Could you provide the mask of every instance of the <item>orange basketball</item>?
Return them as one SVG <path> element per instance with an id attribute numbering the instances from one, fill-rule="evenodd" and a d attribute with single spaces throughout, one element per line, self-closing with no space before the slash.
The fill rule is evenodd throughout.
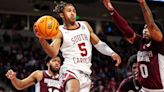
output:
<path id="1" fill-rule="evenodd" d="M 40 36 L 46 39 L 51 39 L 55 36 L 56 36 L 59 30 L 59 24 L 57 20 L 56 18 L 55 20 L 55 18 L 51 16 L 46 15 L 41 17 L 36 21 L 36 23 L 34 25 L 34 31 L 38 32 L 39 36 Z"/>

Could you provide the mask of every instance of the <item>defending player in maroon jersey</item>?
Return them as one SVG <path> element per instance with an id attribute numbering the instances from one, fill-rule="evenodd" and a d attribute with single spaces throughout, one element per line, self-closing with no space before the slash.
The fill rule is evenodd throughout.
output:
<path id="1" fill-rule="evenodd" d="M 164 51 L 164 43 L 163 34 L 155 23 L 151 12 L 145 0 L 138 0 L 142 10 L 146 24 L 143 30 L 143 36 L 141 36 L 135 33 L 131 27 L 128 24 L 124 18 L 119 15 L 119 14 L 113 7 L 110 1 L 111 0 L 103 0 L 103 2 L 105 6 L 109 11 L 116 24 L 127 39 L 130 43 L 134 44 L 138 47 L 137 60 L 138 64 L 139 74 L 138 80 L 142 87 L 142 91 L 153 92 L 164 92 Z"/>
<path id="2" fill-rule="evenodd" d="M 60 85 L 58 77 L 59 77 L 58 72 L 60 67 L 61 61 L 60 57 L 58 56 L 56 57 L 51 59 L 46 62 L 48 67 L 48 70 L 37 70 L 30 74 L 27 78 L 21 80 L 17 78 L 16 79 L 16 74 L 12 69 L 8 70 L 8 72 L 6 74 L 7 78 L 10 79 L 13 85 L 17 90 L 21 90 L 33 85 L 35 85 L 35 92 L 58 92 L 62 91 L 60 89 Z"/>
<path id="3" fill-rule="evenodd" d="M 138 70 L 137 65 L 138 67 L 137 60 L 137 55 L 135 54 L 131 56 L 130 57 L 128 61 L 128 65 L 132 70 L 132 75 L 129 76 L 122 81 L 119 86 L 116 92 L 138 92 L 141 88 L 141 86 L 138 81 Z"/>
<path id="4" fill-rule="evenodd" d="M 51 76 L 48 72 L 49 71 L 43 71 L 43 78 L 35 84 L 35 92 L 60 92 L 60 88 L 61 89 L 60 87 L 59 76 L 57 73 L 55 76 Z"/>

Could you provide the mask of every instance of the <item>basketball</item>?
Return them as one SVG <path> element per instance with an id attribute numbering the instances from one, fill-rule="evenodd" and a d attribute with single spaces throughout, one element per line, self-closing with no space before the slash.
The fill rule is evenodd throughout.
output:
<path id="1" fill-rule="evenodd" d="M 55 18 L 51 16 L 46 15 L 41 17 L 35 22 L 34 27 L 34 31 L 38 33 L 39 35 L 40 36 L 46 39 L 51 39 L 55 36 L 56 36 L 59 30 L 59 24 L 57 20 L 56 18 L 55 20 Z"/>

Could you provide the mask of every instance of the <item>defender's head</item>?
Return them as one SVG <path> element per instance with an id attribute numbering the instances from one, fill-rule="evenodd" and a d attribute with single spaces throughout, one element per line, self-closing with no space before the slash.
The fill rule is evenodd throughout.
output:
<path id="1" fill-rule="evenodd" d="M 48 66 L 48 70 L 53 71 L 51 72 L 57 73 L 59 71 L 61 64 L 61 60 L 60 56 L 57 56 L 53 58 L 47 57 L 46 60 L 46 65 Z"/>
<path id="2" fill-rule="evenodd" d="M 132 73 L 135 79 L 137 79 L 138 74 L 138 70 L 137 66 L 138 68 L 137 59 L 137 55 L 135 54 L 131 56 L 130 56 L 128 60 L 130 66 L 132 70 Z"/>

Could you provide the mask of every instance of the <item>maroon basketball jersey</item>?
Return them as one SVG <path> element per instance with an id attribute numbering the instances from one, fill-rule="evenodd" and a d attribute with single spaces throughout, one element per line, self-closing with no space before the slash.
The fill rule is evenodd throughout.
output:
<path id="1" fill-rule="evenodd" d="M 36 85 L 35 86 L 35 92 L 60 92 L 60 87 L 59 78 L 58 80 L 59 75 L 54 76 L 52 77 L 48 75 L 48 71 L 43 71 L 43 77 L 41 81 L 38 81 Z"/>
<path id="2" fill-rule="evenodd" d="M 128 76 L 130 77 L 125 78 L 120 84 L 116 92 L 140 92 L 138 91 L 142 88 L 141 87 L 137 80 L 135 80 L 133 76 Z"/>
<path id="3" fill-rule="evenodd" d="M 138 64 L 139 74 L 138 78 L 141 85 L 146 88 L 151 89 L 163 89 L 164 87 L 164 41 L 163 39 L 161 43 L 157 42 L 153 41 L 153 40 L 146 44 L 145 42 L 144 44 L 143 38 L 142 38 L 138 36 L 137 37 L 138 41 L 140 41 L 139 47 L 139 51 L 137 53 L 137 61 L 139 65 Z"/>

